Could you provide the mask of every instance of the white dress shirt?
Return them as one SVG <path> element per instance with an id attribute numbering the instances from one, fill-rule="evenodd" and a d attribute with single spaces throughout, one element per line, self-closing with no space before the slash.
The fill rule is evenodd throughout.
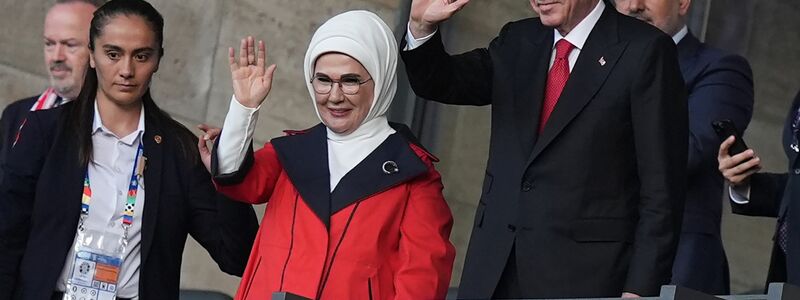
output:
<path id="1" fill-rule="evenodd" d="M 233 95 L 230 101 L 229 110 L 223 124 L 223 130 L 219 137 L 220 141 L 216 150 L 218 159 L 218 174 L 228 174 L 237 171 L 241 165 L 246 155 L 249 150 L 249 146 L 252 141 L 261 106 L 254 108 L 248 108 L 239 103 Z"/>
<path id="2" fill-rule="evenodd" d="M 598 3 L 589 14 L 574 27 L 566 36 L 562 36 L 558 30 L 554 29 L 554 38 L 552 47 L 555 48 L 555 43 L 564 38 L 574 46 L 568 57 L 570 71 L 572 70 L 589 35 L 601 16 L 606 6 L 603 1 L 598 1 Z M 410 51 L 420 46 L 429 40 L 436 33 L 436 29 L 431 35 L 419 38 L 415 38 L 411 32 L 409 23 L 406 36 L 406 46 L 403 51 Z M 550 62 L 550 68 L 555 61 L 556 51 L 552 51 Z"/>
<path id="3" fill-rule="evenodd" d="M 676 45 L 688 34 L 688 27 L 685 25 L 684 25 L 681 30 L 680 30 L 674 35 L 672 37 L 673 40 Z"/>
<path id="4" fill-rule="evenodd" d="M 84 223 L 85 228 L 101 231 L 112 232 L 121 236 L 123 232 L 122 223 L 123 212 L 127 202 L 127 195 L 136 154 L 145 129 L 143 107 L 140 114 L 138 126 L 136 131 L 124 137 L 118 137 L 104 126 L 95 102 L 92 138 L 92 159 L 88 166 L 88 172 L 92 194 L 90 205 L 89 214 Z M 141 257 L 141 236 L 142 214 L 144 206 L 144 181 L 139 186 L 136 199 L 133 222 L 128 232 L 128 245 L 118 278 L 117 297 L 137 299 Z M 74 246 L 71 246 L 63 267 L 62 273 L 57 283 L 57 291 L 66 291 L 66 284 L 75 256 Z"/>

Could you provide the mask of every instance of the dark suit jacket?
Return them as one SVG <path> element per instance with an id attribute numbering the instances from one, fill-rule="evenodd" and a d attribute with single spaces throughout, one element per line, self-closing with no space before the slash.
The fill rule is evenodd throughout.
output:
<path id="1" fill-rule="evenodd" d="M 16 101 L 8 105 L 3 111 L 2 116 L 0 119 L 0 170 L 2 170 L 9 153 L 17 134 L 20 124 L 23 121 L 38 98 L 38 96 L 32 97 Z M 0 172 L 0 181 L 2 181 L 2 172 Z"/>
<path id="2" fill-rule="evenodd" d="M 683 220 L 682 232 L 686 234 L 705 234 L 702 238 L 682 238 L 676 258 L 673 276 L 673 281 L 687 287 L 714 294 L 728 294 L 728 270 L 720 235 L 723 187 L 724 180 L 718 169 L 717 156 L 720 140 L 711 125 L 714 120 L 730 119 L 742 133 L 749 123 L 752 116 L 753 104 L 753 87 L 752 72 L 748 63 L 743 57 L 706 46 L 689 32 L 677 46 L 680 65 L 688 93 L 689 128 L 688 187 Z"/>
<path id="3" fill-rule="evenodd" d="M 68 104 L 58 108 L 30 113 L 20 140 L 11 152 L 0 188 L 0 291 L 0 299 L 23 299 L 48 299 L 53 292 L 75 235 L 80 212 L 82 190 L 85 168 L 77 163 L 77 145 L 72 133 L 60 126 L 73 104 Z M 148 159 L 145 171 L 146 185 L 142 230 L 142 245 L 139 295 L 141 299 L 178 299 L 180 268 L 187 233 L 191 234 L 211 255 L 224 272 L 235 275 L 242 274 L 258 225 L 252 206 L 223 200 L 217 196 L 208 174 L 198 157 L 194 160 L 191 154 L 197 155 L 196 148 L 182 148 L 178 141 L 182 137 L 196 140 L 186 128 L 171 120 L 159 118 L 155 112 L 158 108 L 145 105 L 144 156 Z M 162 137 L 160 144 L 154 141 L 157 135 Z"/>
<path id="4" fill-rule="evenodd" d="M 490 298 L 496 286 L 514 244 L 521 288 L 524 297 L 562 297 L 619 296 L 624 290 L 646 296 L 658 294 L 661 285 L 669 282 L 685 196 L 688 130 L 686 95 L 679 69 L 674 41 L 656 28 L 617 12 L 609 4 L 587 39 L 558 103 L 541 135 L 536 133 L 553 44 L 554 28 L 544 27 L 537 18 L 508 23 L 486 49 L 479 49 L 450 57 L 444 50 L 439 33 L 417 49 L 402 52 L 412 87 L 419 96 L 444 103 L 464 105 L 492 105 L 490 149 L 487 168 L 459 290 L 459 298 Z"/>
<path id="5" fill-rule="evenodd" d="M 731 201 L 732 211 L 737 214 L 756 216 L 776 217 L 778 226 L 789 217 L 788 230 L 787 249 L 788 253 L 784 256 L 777 244 L 774 245 L 772 260 L 768 277 L 768 282 L 787 282 L 796 285 L 800 285 L 800 220 L 800 201 L 796 200 L 800 195 L 800 162 L 798 153 L 789 147 L 793 142 L 795 138 L 800 138 L 797 134 L 793 132 L 792 125 L 797 111 L 800 106 L 800 91 L 795 98 L 785 124 L 783 135 L 783 146 L 789 162 L 788 173 L 756 173 L 750 179 L 750 200 L 747 204 L 743 205 Z"/>

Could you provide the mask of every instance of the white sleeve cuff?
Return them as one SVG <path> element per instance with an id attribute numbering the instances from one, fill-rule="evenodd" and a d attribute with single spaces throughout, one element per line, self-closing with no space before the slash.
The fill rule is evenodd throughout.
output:
<path id="1" fill-rule="evenodd" d="M 402 51 L 410 51 L 415 49 L 422 45 L 426 42 L 431 39 L 438 30 L 438 28 L 428 35 L 424 37 L 419 38 L 415 38 L 412 33 L 410 29 L 410 22 L 407 26 L 406 41 L 406 45 Z"/>
<path id="2" fill-rule="evenodd" d="M 249 108 L 244 106 L 232 95 L 228 112 L 225 119 L 218 147 L 216 148 L 218 159 L 218 174 L 214 175 L 233 173 L 239 169 L 249 149 L 249 146 L 252 141 L 254 132 L 258 118 L 258 113 L 261 106 L 254 108 Z"/>
<path id="3" fill-rule="evenodd" d="M 738 204 L 748 204 L 749 202 L 750 191 L 751 189 L 749 184 L 745 185 L 735 186 L 729 186 L 729 193 L 731 201 L 732 201 Z"/>

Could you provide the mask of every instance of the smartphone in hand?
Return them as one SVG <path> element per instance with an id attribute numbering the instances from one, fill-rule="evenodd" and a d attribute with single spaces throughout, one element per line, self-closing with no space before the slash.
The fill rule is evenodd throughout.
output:
<path id="1" fill-rule="evenodd" d="M 733 156 L 742 152 L 748 149 L 748 148 L 732 121 L 727 119 L 712 121 L 712 126 L 720 139 L 720 143 L 732 135 L 736 138 L 734 142 L 729 149 L 729 155 Z"/>

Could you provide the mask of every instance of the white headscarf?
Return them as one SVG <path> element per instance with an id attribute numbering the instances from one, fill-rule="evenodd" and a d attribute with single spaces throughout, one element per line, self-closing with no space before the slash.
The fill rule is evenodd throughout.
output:
<path id="1" fill-rule="evenodd" d="M 330 181 L 330 190 L 334 189 L 342 177 L 379 146 L 387 137 L 395 132 L 389 125 L 385 116 L 397 90 L 397 82 L 396 73 L 398 57 L 398 48 L 393 33 L 386 23 L 372 12 L 359 10 L 346 12 L 333 17 L 319 27 L 312 38 L 304 62 L 305 80 L 309 83 L 314 75 L 315 64 L 320 55 L 332 52 L 343 53 L 359 61 L 371 76 L 375 87 L 373 101 L 366 118 L 354 132 L 342 135 L 327 129 Z M 308 84 L 308 89 L 318 117 L 324 123 L 316 106 L 315 93 L 312 86 Z"/>

